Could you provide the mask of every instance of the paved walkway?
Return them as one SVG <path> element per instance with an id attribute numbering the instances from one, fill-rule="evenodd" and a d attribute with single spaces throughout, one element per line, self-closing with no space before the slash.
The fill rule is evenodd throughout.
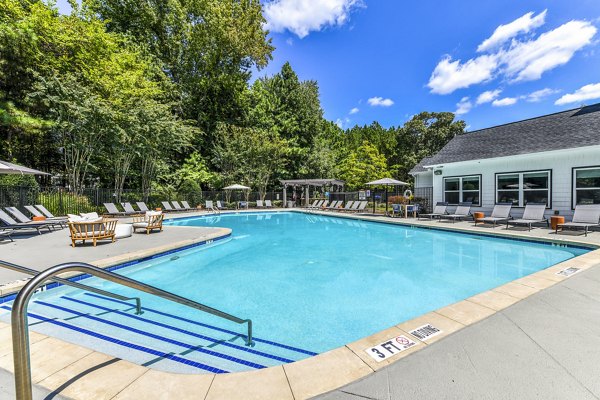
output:
<path id="1" fill-rule="evenodd" d="M 541 399 L 581 400 L 600 399 L 600 266 L 595 266 L 516 304 L 396 362 L 363 379 L 320 397 L 321 400 L 398 399 Z"/>

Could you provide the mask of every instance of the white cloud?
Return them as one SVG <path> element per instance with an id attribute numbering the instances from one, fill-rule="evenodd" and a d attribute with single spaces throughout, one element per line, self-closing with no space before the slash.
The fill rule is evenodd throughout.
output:
<path id="1" fill-rule="evenodd" d="M 529 102 L 538 102 L 551 95 L 560 92 L 560 90 L 558 90 L 547 88 L 543 88 L 545 89 L 538 90 L 531 93 L 525 96 L 522 96 Z"/>
<path id="2" fill-rule="evenodd" d="M 518 99 L 513 97 L 505 97 L 505 98 L 494 100 L 491 104 L 496 107 L 501 107 L 513 105 L 518 101 Z"/>
<path id="3" fill-rule="evenodd" d="M 468 113 L 473 107 L 473 105 L 469 99 L 469 97 L 464 97 L 455 105 L 457 106 L 457 110 L 455 112 L 456 115 L 462 115 Z"/>
<path id="4" fill-rule="evenodd" d="M 478 105 L 488 103 L 494 100 L 499 96 L 502 91 L 503 90 L 497 89 L 496 90 L 490 91 L 486 91 L 480 94 L 477 99 L 476 102 Z"/>
<path id="5" fill-rule="evenodd" d="M 337 119 L 336 119 L 335 123 L 338 127 L 342 129 L 343 127 L 343 120 L 339 118 Z"/>
<path id="6" fill-rule="evenodd" d="M 435 68 L 427 84 L 432 93 L 443 94 L 449 94 L 458 89 L 465 88 L 497 78 L 502 78 L 512 83 L 540 79 L 543 73 L 569 62 L 577 51 L 592 43 L 593 38 L 597 32 L 597 28 L 587 21 L 570 21 L 554 29 L 541 34 L 536 38 L 526 40 L 516 37 L 542 23 L 545 16 L 545 11 L 532 18 L 533 13 L 526 14 L 523 18 L 529 16 L 527 21 L 523 20 L 516 25 L 508 24 L 503 27 L 511 27 L 498 32 L 499 27 L 494 34 L 480 45 L 480 49 L 488 49 L 493 48 L 492 44 L 500 47 L 484 54 L 479 55 L 464 62 L 460 60 L 454 60 L 448 55 L 444 56 Z M 491 38 L 495 41 L 487 43 Z"/>
<path id="7" fill-rule="evenodd" d="M 438 64 L 432 74 L 427 86 L 431 88 L 431 93 L 444 94 L 449 94 L 460 88 L 466 88 L 474 84 L 477 84 L 491 79 L 494 71 L 498 68 L 497 59 L 495 56 L 485 55 L 469 60 L 465 63 L 461 64 L 460 60 L 452 61 L 451 56 L 445 56 Z"/>
<path id="8" fill-rule="evenodd" d="M 540 79 L 543 73 L 561 65 L 568 63 L 576 51 L 590 44 L 598 29 L 587 21 L 570 21 L 553 30 L 542 34 L 536 39 L 525 42 L 514 42 L 510 49 L 502 54 L 502 61 L 506 68 L 504 72 L 513 82 L 535 80 Z"/>
<path id="9" fill-rule="evenodd" d="M 267 21 L 266 28 L 272 31 L 281 32 L 288 30 L 292 32 L 301 38 L 305 37 L 312 31 L 319 31 L 328 26 L 342 26 L 348 19 L 353 9 L 364 6 L 362 0 L 274 0 L 264 4 L 263 12 Z"/>
<path id="10" fill-rule="evenodd" d="M 534 12 L 530 12 L 506 25 L 499 25 L 488 39 L 484 40 L 478 47 L 476 51 L 480 52 L 487 51 L 496 48 L 521 33 L 527 33 L 531 30 L 541 26 L 545 23 L 545 17 L 548 10 L 545 10 L 533 18 Z"/>
<path id="11" fill-rule="evenodd" d="M 351 109 L 349 113 L 350 115 L 358 113 L 360 111 L 359 108 L 355 107 Z"/>
<path id="12" fill-rule="evenodd" d="M 288 38 L 287 40 L 286 38 L 286 44 L 290 46 L 293 46 L 294 43 L 292 38 Z"/>
<path id="13" fill-rule="evenodd" d="M 388 107 L 392 106 L 394 103 L 393 99 L 378 97 L 368 98 L 368 104 L 372 106 L 377 106 Z"/>
<path id="14" fill-rule="evenodd" d="M 554 103 L 557 105 L 562 105 L 581 102 L 588 100 L 596 99 L 600 98 L 600 82 L 595 84 L 589 84 L 584 86 L 577 90 L 573 93 L 565 94 Z"/>

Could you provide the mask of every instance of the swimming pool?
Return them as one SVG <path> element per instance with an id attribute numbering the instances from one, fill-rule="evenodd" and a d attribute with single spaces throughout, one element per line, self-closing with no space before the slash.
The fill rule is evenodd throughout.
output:
<path id="1" fill-rule="evenodd" d="M 399 323 L 514 280 L 589 251 L 585 249 L 436 230 L 290 212 L 264 212 L 193 217 L 166 222 L 171 226 L 210 226 L 232 228 L 231 238 L 210 245 L 187 250 L 121 269 L 117 272 L 241 317 L 253 319 L 256 347 L 245 347 L 240 326 L 151 296 L 141 295 L 146 313 L 134 317 L 131 305 L 69 288 L 61 287 L 36 295 L 30 307 L 32 329 L 62 337 L 138 363 L 176 372 L 226 372 L 260 368 L 297 360 L 341 346 Z M 82 283 L 121 293 L 140 295 L 131 290 L 91 277 Z M 123 341 L 131 346 L 116 343 L 110 338 Z"/>

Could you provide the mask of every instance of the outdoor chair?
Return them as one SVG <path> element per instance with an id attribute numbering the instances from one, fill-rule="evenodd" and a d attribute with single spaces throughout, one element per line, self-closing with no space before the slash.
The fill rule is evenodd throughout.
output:
<path id="1" fill-rule="evenodd" d="M 35 206 L 39 211 L 43 213 L 43 215 L 47 217 L 48 218 L 66 218 L 64 217 L 55 217 L 50 211 L 45 208 L 45 206 L 38 204 L 39 205 L 35 205 Z"/>
<path id="2" fill-rule="evenodd" d="M 125 216 L 128 214 L 127 213 L 123 211 L 119 211 L 114 203 L 103 203 L 104 206 L 107 212 L 103 215 L 112 216 Z"/>
<path id="3" fill-rule="evenodd" d="M 341 205 L 342 201 L 333 201 L 330 206 L 324 207 L 328 210 L 337 210 L 340 205 Z"/>
<path id="4" fill-rule="evenodd" d="M 263 208 L 265 207 L 262 200 L 256 200 L 256 208 Z"/>
<path id="5" fill-rule="evenodd" d="M 47 223 L 34 221 L 29 223 L 20 223 L 16 221 L 5 212 L 2 210 L 0 210 L 0 220 L 6 225 L 1 229 L 11 229 L 15 230 L 30 229 L 35 229 L 41 235 L 41 229 L 45 228 L 51 231 L 50 227 Z"/>
<path id="6" fill-rule="evenodd" d="M 558 224 L 554 234 L 558 234 L 559 228 L 562 232 L 565 228 L 574 230 L 583 229 L 586 237 L 590 227 L 600 227 L 600 204 L 588 204 L 584 205 L 576 205 L 574 215 L 572 221 L 567 223 Z"/>
<path id="7" fill-rule="evenodd" d="M 271 200 L 265 200 L 265 207 L 268 208 L 273 208 L 273 206 Z"/>
<path id="8" fill-rule="evenodd" d="M 356 207 L 353 208 L 349 211 L 356 213 L 364 212 L 365 211 L 368 204 L 368 201 L 360 201 L 355 204 Z"/>
<path id="9" fill-rule="evenodd" d="M 67 217 L 49 217 L 45 215 L 41 214 L 43 213 L 35 207 L 30 205 L 26 206 L 24 206 L 25 209 L 30 212 L 32 216 L 37 217 L 42 217 L 46 218 L 46 220 L 66 223 L 67 219 Z"/>
<path id="10" fill-rule="evenodd" d="M 470 216 L 471 216 L 471 212 L 470 211 L 472 204 L 473 203 L 467 202 L 463 202 L 465 203 L 460 203 L 457 208 L 453 214 L 441 215 L 439 220 L 444 219 L 448 219 L 452 220 L 453 224 L 457 220 L 461 220 Z"/>
<path id="11" fill-rule="evenodd" d="M 122 206 L 125 211 L 128 215 L 134 215 L 142 213 L 140 211 L 136 211 L 131 204 L 132 203 L 126 202 L 125 203 L 121 203 Z"/>
<path id="12" fill-rule="evenodd" d="M 22 212 L 15 207 L 5 207 L 5 209 L 17 219 L 19 223 L 24 223 L 28 224 L 37 223 L 44 223 L 53 228 L 57 227 L 55 226 L 63 227 L 64 221 L 51 221 L 47 220 L 41 221 L 33 221 L 29 218 L 25 216 Z"/>
<path id="13" fill-rule="evenodd" d="M 72 243 L 72 247 L 75 247 L 77 241 L 82 241 L 83 244 L 90 239 L 93 243 L 96 248 L 97 240 L 108 240 L 115 241 L 115 232 L 117 224 L 117 219 L 100 219 L 96 221 L 69 221 L 68 224 L 70 232 L 70 236 Z"/>
<path id="14" fill-rule="evenodd" d="M 217 200 L 216 203 L 216 208 L 219 210 L 225 210 L 230 208 L 225 206 L 224 206 L 220 200 Z"/>
<path id="15" fill-rule="evenodd" d="M 354 201 L 348 201 L 344 207 L 338 210 L 341 211 L 346 211 L 350 210 L 353 206 L 354 205 Z M 358 203 L 357 201 L 356 203 Z"/>
<path id="16" fill-rule="evenodd" d="M 314 200 L 312 204 L 309 205 L 304 207 L 305 208 L 317 208 L 318 206 L 317 204 L 321 203 L 322 205 L 322 201 L 318 200 Z"/>
<path id="17" fill-rule="evenodd" d="M 193 210 L 187 207 L 182 207 L 179 203 L 178 201 L 173 201 L 171 202 L 173 206 L 176 211 L 182 211 L 184 212 Z"/>
<path id="18" fill-rule="evenodd" d="M 146 234 L 150 234 L 154 229 L 158 229 L 161 233 L 163 229 L 163 224 L 164 214 L 161 212 L 156 212 L 148 211 L 145 216 L 140 216 L 134 217 L 133 222 L 133 229 L 135 233 L 137 229 L 144 229 L 146 232 Z"/>
<path id="19" fill-rule="evenodd" d="M 392 210 L 389 216 L 393 218 L 396 217 L 401 217 L 402 215 L 402 205 L 400 204 L 392 204 Z"/>
<path id="20" fill-rule="evenodd" d="M 12 242 L 14 241 L 11 236 L 11 235 L 13 231 L 10 229 L 2 229 L 2 227 L 0 227 L 1 231 L 0 229 L 0 240 L 5 240 L 3 239 L 7 238 Z"/>
<path id="21" fill-rule="evenodd" d="M 171 212 L 178 211 L 174 209 L 168 201 L 162 201 L 161 203 L 163 207 L 163 211 L 167 212 Z"/>
<path id="22" fill-rule="evenodd" d="M 212 212 L 216 212 L 219 210 L 215 208 L 213 204 L 213 201 L 209 200 L 208 199 L 205 203 L 205 207 L 207 211 Z"/>
<path id="23" fill-rule="evenodd" d="M 150 211 L 145 202 L 136 202 L 136 204 L 140 210 L 141 212 L 145 212 Z"/>
<path id="24" fill-rule="evenodd" d="M 195 211 L 196 209 L 197 208 L 191 207 L 190 207 L 189 203 L 186 201 L 181 201 L 182 206 L 186 209 L 190 211 Z"/>
<path id="25" fill-rule="evenodd" d="M 407 214 L 412 213 L 413 217 L 413 218 L 417 218 L 419 214 L 420 206 L 419 204 L 408 204 L 410 205 L 405 205 Z"/>
<path id="26" fill-rule="evenodd" d="M 479 223 L 491 223 L 494 229 L 498 223 L 508 221 L 511 219 L 510 212 L 512 207 L 512 203 L 497 203 L 494 207 L 491 216 L 477 219 L 474 222 L 475 227 Z"/>
<path id="27" fill-rule="evenodd" d="M 440 218 L 448 214 L 447 211 L 448 203 L 446 202 L 438 202 L 434 208 L 432 213 L 424 214 L 420 214 L 418 215 L 418 219 L 424 218 L 432 219 L 436 218 Z"/>
<path id="28" fill-rule="evenodd" d="M 523 225 L 527 226 L 530 232 L 532 228 L 532 225 L 536 223 L 546 223 L 547 226 L 549 226 L 549 220 L 543 216 L 546 210 L 546 203 L 527 203 L 522 218 L 519 219 L 507 220 L 506 229 L 510 228 L 508 224 L 517 226 L 519 225 Z"/>

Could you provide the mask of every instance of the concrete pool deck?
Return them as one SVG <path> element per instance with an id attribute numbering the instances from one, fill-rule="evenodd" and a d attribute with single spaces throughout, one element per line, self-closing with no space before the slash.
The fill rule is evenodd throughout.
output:
<path id="1" fill-rule="evenodd" d="M 156 398 L 167 389 L 171 398 L 239 399 L 304 399 L 331 391 L 324 398 L 461 398 L 596 398 L 600 393 L 588 378 L 599 373 L 597 365 L 600 329 L 592 330 L 593 324 L 600 327 L 600 267 L 600 249 L 395 326 L 361 340 L 302 361 L 256 371 L 227 374 L 179 375 L 153 370 L 110 357 L 98 352 L 41 335 L 32 336 L 32 358 L 36 383 L 62 395 L 78 399 L 121 399 Z M 378 364 L 363 351 L 369 347 L 400 335 L 411 337 L 408 332 L 425 324 L 432 324 L 443 332 L 429 339 L 419 340 L 413 337 L 415 346 Z M 0 386 L 12 369 L 12 357 L 9 346 L 0 348 Z M 586 238 L 560 234 L 559 241 L 599 246 L 600 233 L 594 232 Z M 0 328 L 0 343 L 10 344 L 9 325 L 3 324 Z M 576 267 L 583 271 L 569 277 L 555 274 L 566 267 Z M 416 224 L 414 220 L 398 221 L 383 217 L 352 216 L 352 218 L 369 219 Z M 440 224 L 458 230 L 469 230 L 469 223 Z M 48 360 L 44 354 L 64 354 Z M 552 341 L 554 333 L 559 337 L 560 346 Z M 508 335 L 503 342 L 496 342 L 497 336 Z M 511 310 L 523 308 L 523 312 L 513 315 Z M 561 347 L 544 350 L 541 345 Z M 68 244 L 67 233 L 63 233 L 62 240 Z M 198 228 L 172 227 L 181 230 Z M 531 338 L 530 343 L 519 333 Z M 545 228 L 536 232 L 544 235 Z M 524 237 L 518 231 L 515 237 Z M 409 366 L 396 367 L 410 362 Z M 488 231 L 478 227 L 477 231 Z"/>

